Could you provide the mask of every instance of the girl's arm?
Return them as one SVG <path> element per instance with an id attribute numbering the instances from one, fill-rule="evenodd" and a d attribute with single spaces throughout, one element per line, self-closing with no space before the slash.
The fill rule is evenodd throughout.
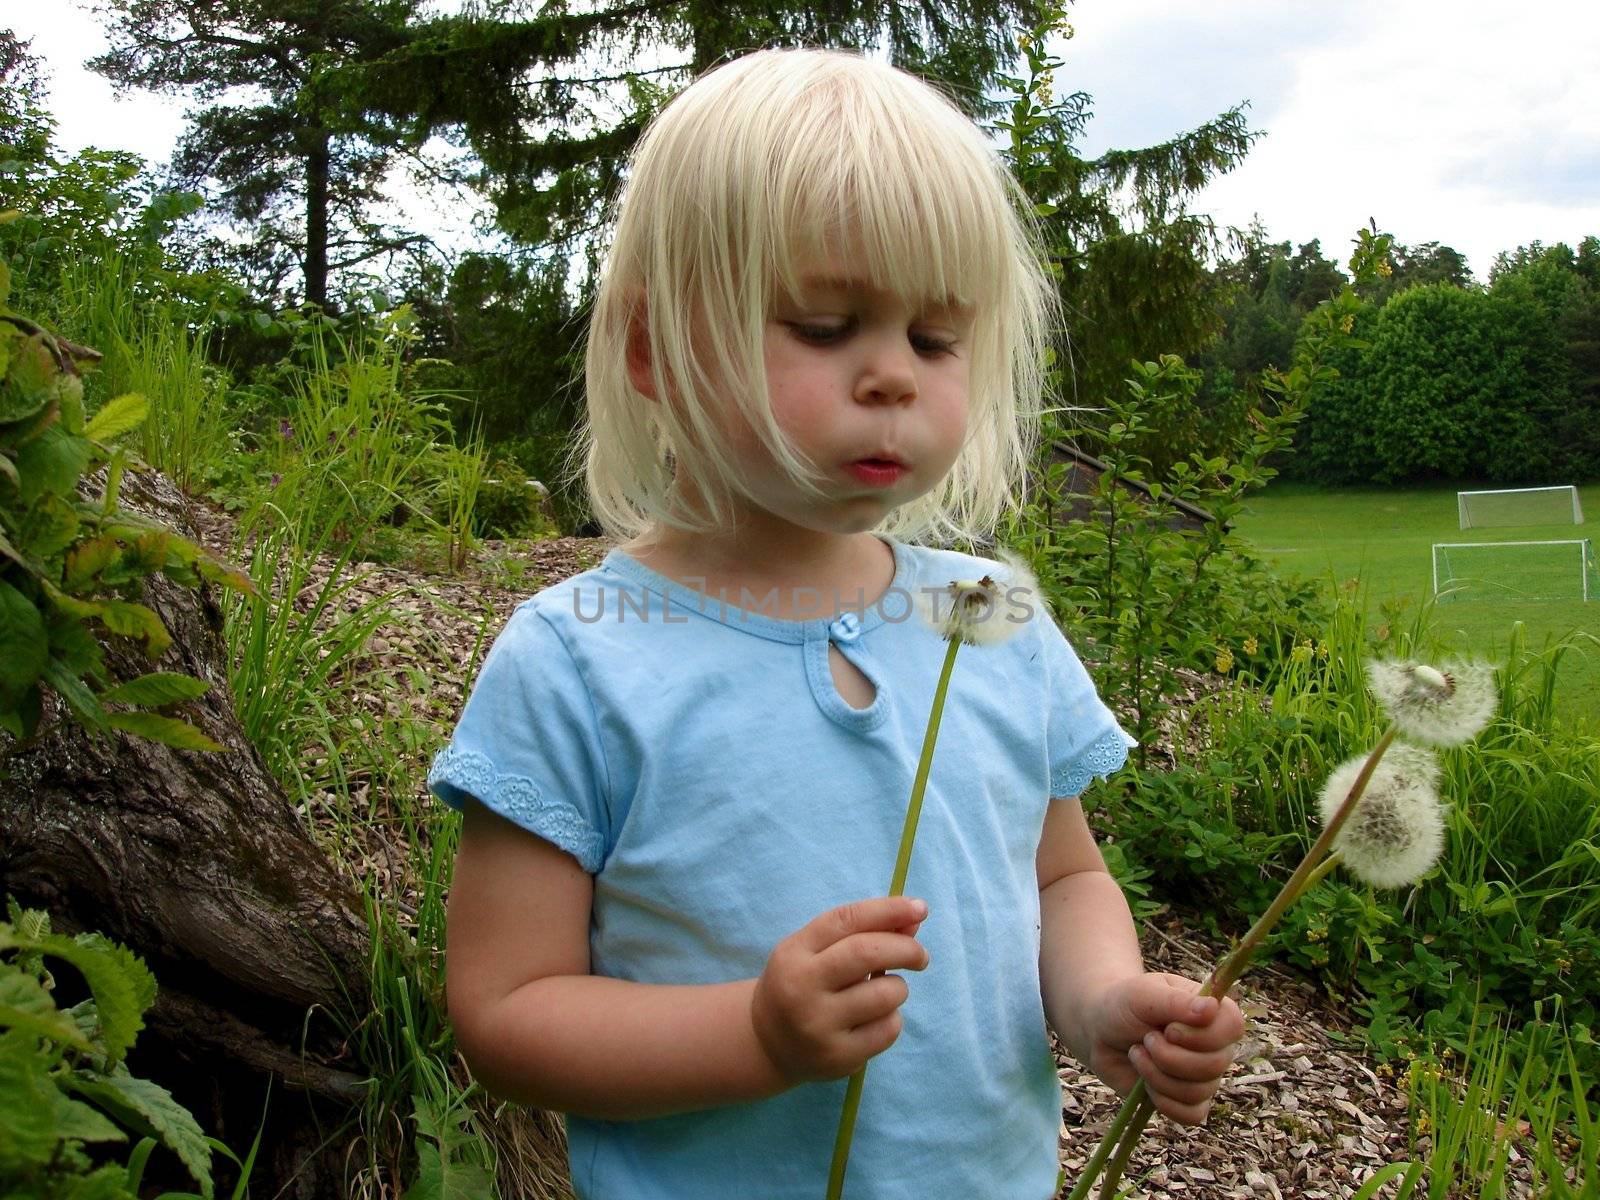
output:
<path id="1" fill-rule="evenodd" d="M 570 855 L 469 800 L 461 835 L 447 915 L 446 977 L 449 1011 L 459 1046 L 478 1080 L 496 1095 L 548 1109 L 607 1119 L 652 1117 L 769 1097 L 803 1080 L 846 1076 L 896 1038 L 906 986 L 898 976 L 867 977 L 875 972 L 925 966 L 926 952 L 913 936 L 921 917 L 910 898 L 881 898 L 830 911 L 779 944 L 761 977 L 714 985 L 648 985 L 590 975 L 588 946 L 592 880 Z"/>
<path id="2" fill-rule="evenodd" d="M 1077 798 L 1051 800 L 1037 857 L 1041 910 L 1041 991 L 1048 1022 L 1075 1057 L 1122 1094 L 1143 1076 L 1157 1109 L 1184 1124 L 1203 1122 L 1244 1026 L 1242 1016 L 1233 1000 L 1195 999 L 1198 983 L 1180 976 L 1145 972 L 1131 914 L 1121 889 L 1105 867 Z"/>

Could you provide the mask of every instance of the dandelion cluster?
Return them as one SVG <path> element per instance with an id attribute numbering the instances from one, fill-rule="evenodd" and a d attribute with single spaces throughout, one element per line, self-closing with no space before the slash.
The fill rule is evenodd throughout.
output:
<path id="1" fill-rule="evenodd" d="M 1497 699 L 1492 667 L 1482 663 L 1465 662 L 1447 663 L 1441 669 L 1412 661 L 1371 660 L 1367 664 L 1369 688 L 1401 733 L 1431 745 L 1448 746 L 1461 745 L 1475 737 L 1494 715 Z"/>
<path id="2" fill-rule="evenodd" d="M 1396 888 L 1415 882 L 1435 864 L 1444 846 L 1444 817 L 1437 790 L 1440 768 L 1436 755 L 1423 748 L 1397 742 L 1378 763 L 1358 804 L 1336 836 L 1333 845 L 1344 866 L 1358 878 L 1375 887 Z M 1346 761 L 1329 776 L 1318 802 L 1324 823 L 1330 823 L 1347 799 L 1366 762 L 1366 754 Z"/>

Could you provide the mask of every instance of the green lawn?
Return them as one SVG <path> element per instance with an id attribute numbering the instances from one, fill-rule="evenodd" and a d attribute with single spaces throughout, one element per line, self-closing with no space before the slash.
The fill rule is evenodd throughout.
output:
<path id="1" fill-rule="evenodd" d="M 1337 582 L 1360 578 L 1370 601 L 1407 600 L 1414 609 L 1432 596 L 1432 544 L 1438 542 L 1488 542 L 1590 538 L 1600 553 L 1600 484 L 1578 488 L 1587 523 L 1461 530 L 1458 525 L 1456 486 L 1322 490 L 1308 485 L 1280 483 L 1252 496 L 1236 524 L 1240 532 L 1257 545 L 1265 558 L 1286 572 Z M 1600 596 L 1591 580 L 1589 600 L 1524 600 L 1511 595 L 1487 595 L 1443 601 L 1433 608 L 1434 628 L 1449 646 L 1493 657 L 1503 652 L 1514 622 L 1523 622 L 1529 645 L 1537 647 L 1576 630 L 1600 636 Z M 1563 714 L 1600 725 L 1600 646 L 1572 652 L 1563 660 L 1558 699 Z M 1549 567 L 1531 558 L 1494 563 L 1469 550 L 1457 562 L 1477 560 L 1472 573 L 1515 586 L 1535 580 Z M 1554 552 L 1506 551 L 1537 556 Z"/>

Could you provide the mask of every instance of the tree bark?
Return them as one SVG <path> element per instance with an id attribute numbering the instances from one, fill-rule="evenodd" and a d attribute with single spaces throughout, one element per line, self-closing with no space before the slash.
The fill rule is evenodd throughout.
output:
<path id="1" fill-rule="evenodd" d="M 328 307 L 329 174 L 330 166 L 330 135 L 324 130 L 308 131 L 309 147 L 306 160 L 307 202 L 305 276 L 307 302 L 323 309 Z"/>
<path id="2" fill-rule="evenodd" d="M 169 1087 L 241 1154 L 258 1128 L 267 1077 L 273 1084 L 271 1153 L 256 1168 L 278 1176 L 262 1194 L 312 1197 L 342 1195 L 338 1151 L 317 1149 L 327 1130 L 347 1117 L 361 1084 L 339 1056 L 337 1014 L 366 1012 L 369 937 L 359 894 L 321 851 L 245 736 L 233 710 L 215 592 L 184 589 L 156 575 L 147 582 L 142 600 L 161 615 L 174 640 L 157 665 L 131 645 L 111 647 L 107 662 L 119 680 L 157 669 L 187 673 L 210 682 L 211 690 L 182 714 L 227 751 L 197 754 L 126 736 L 102 738 L 74 724 L 49 696 L 39 738 L 0 761 L 0 891 L 48 912 L 60 931 L 96 930 L 124 943 L 146 960 L 161 988 L 135 1052 L 136 1069 Z M 129 473 L 120 494 L 125 508 L 153 516 L 192 539 L 180 494 L 161 475 Z M 200 1076 L 208 1094 L 195 1096 Z"/>

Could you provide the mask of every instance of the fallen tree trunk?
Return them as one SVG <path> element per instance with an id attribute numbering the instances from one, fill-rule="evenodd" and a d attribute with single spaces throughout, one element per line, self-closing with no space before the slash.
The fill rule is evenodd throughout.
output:
<path id="1" fill-rule="evenodd" d="M 48 697 L 40 735 L 28 746 L 5 746 L 0 792 L 0 891 L 47 912 L 61 931 L 98 930 L 143 956 L 161 991 L 135 1051 L 135 1070 L 171 1087 L 207 1127 L 242 1153 L 258 1127 L 267 1078 L 277 1080 L 257 1178 L 266 1195 L 339 1196 L 340 1147 L 322 1147 L 329 1131 L 349 1116 L 363 1085 L 340 1055 L 338 1013 L 366 1013 L 369 936 L 359 893 L 312 841 L 307 828 L 244 735 L 233 709 L 215 591 L 192 591 L 153 575 L 140 599 L 161 616 L 174 640 L 155 667 L 133 643 L 108 648 L 107 663 L 119 680 L 157 669 L 189 674 L 212 684 L 182 715 L 226 751 L 194 753 L 123 735 L 108 739 L 84 730 Z M 181 496 L 165 478 L 150 472 L 124 479 L 121 504 L 192 537 Z"/>

